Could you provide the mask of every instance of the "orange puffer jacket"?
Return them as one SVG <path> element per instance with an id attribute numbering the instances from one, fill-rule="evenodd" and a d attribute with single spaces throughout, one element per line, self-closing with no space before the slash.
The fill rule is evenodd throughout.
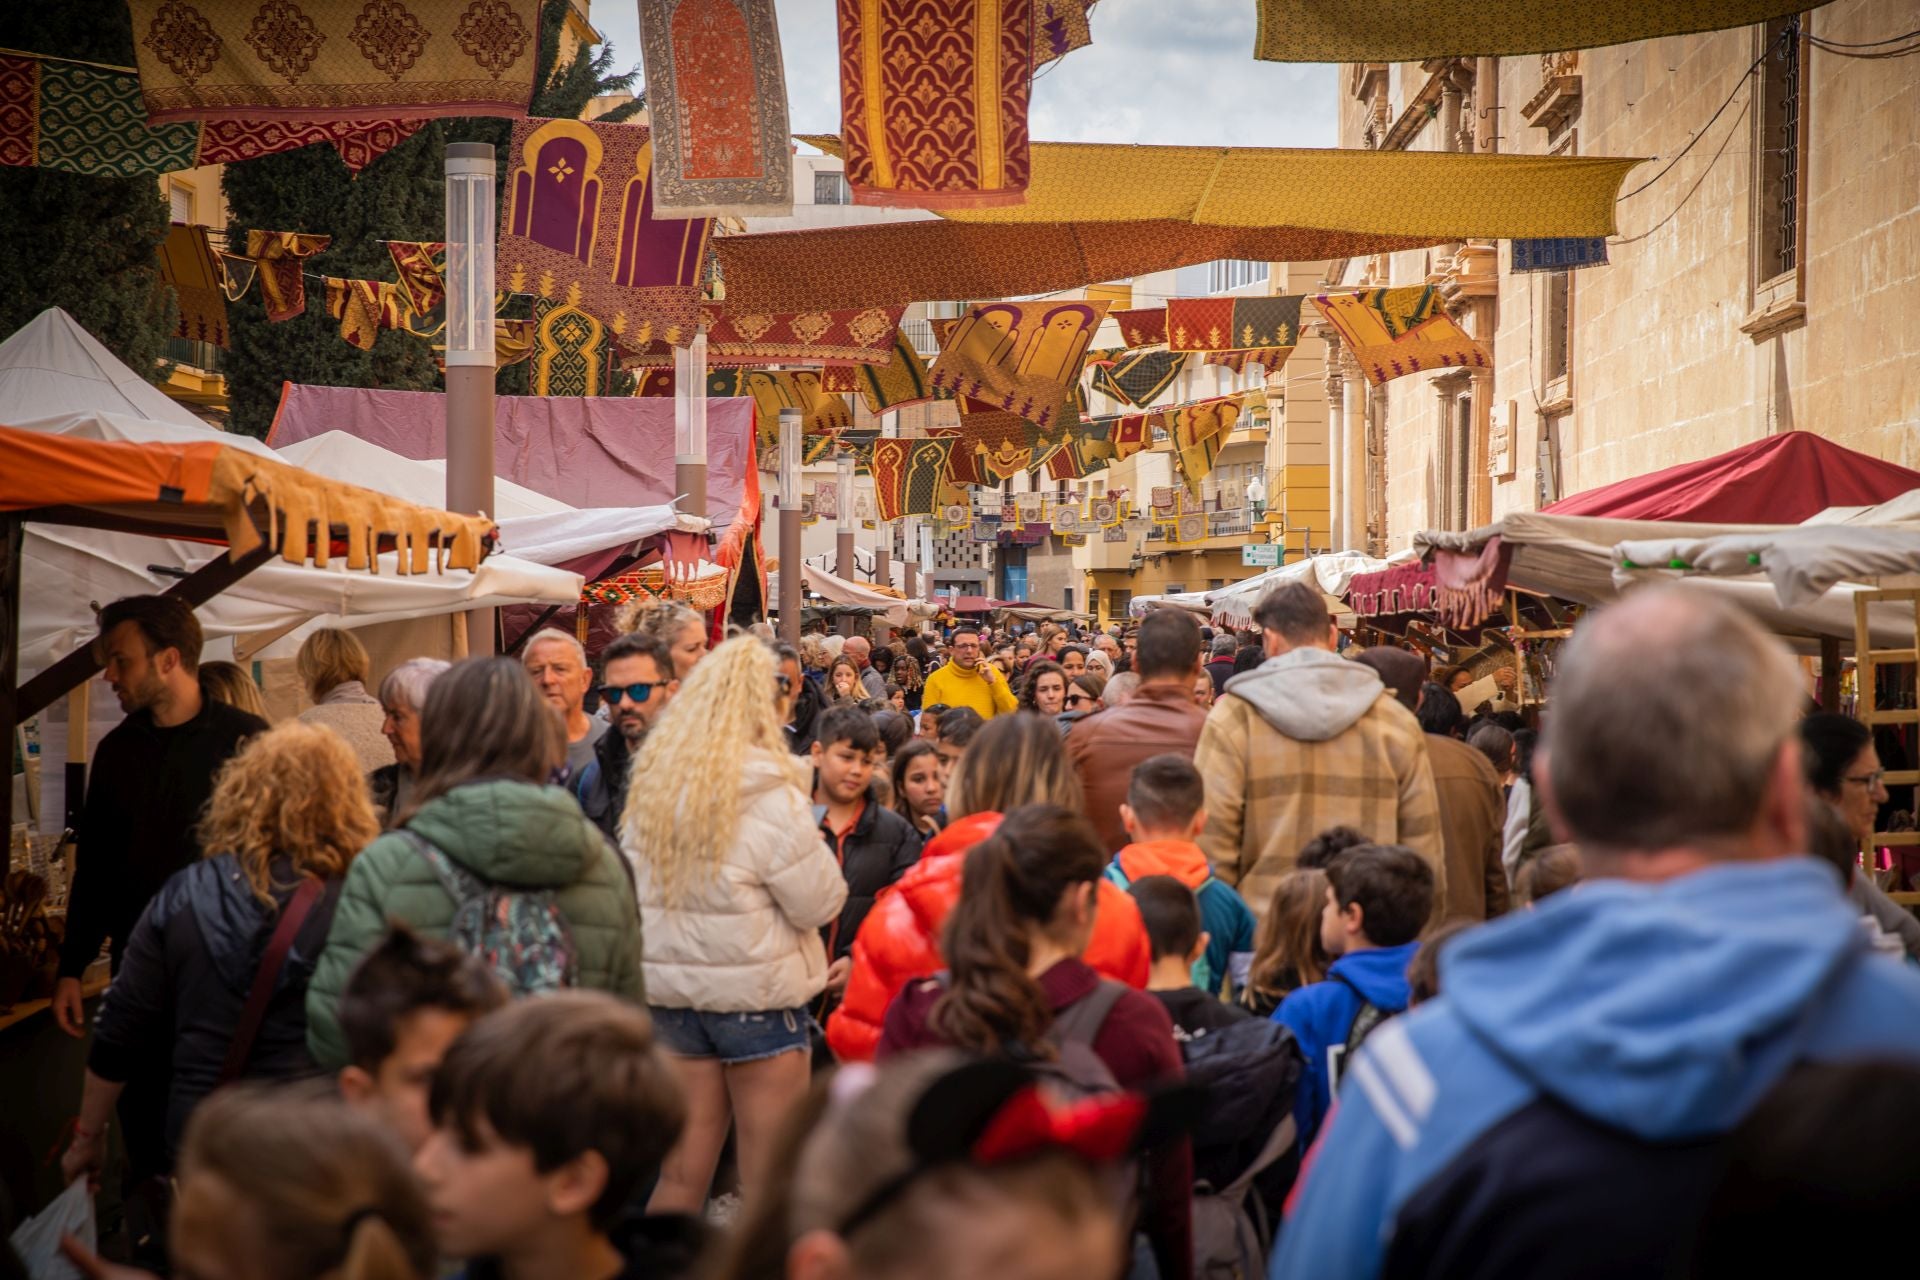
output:
<path id="1" fill-rule="evenodd" d="M 997 829 L 1001 814 L 986 811 L 956 821 L 930 842 L 916 865 L 880 895 L 858 931 L 852 950 L 852 968 L 843 1002 L 827 1021 L 827 1040 L 840 1061 L 872 1061 L 889 1004 L 908 982 L 935 974 L 945 966 L 938 947 L 942 928 L 959 895 L 966 852 Z M 1098 881 L 1098 905 L 1094 934 L 1082 958 L 1102 975 L 1143 990 L 1151 967 L 1150 947 L 1139 912 L 1129 895 L 1104 877 Z"/>

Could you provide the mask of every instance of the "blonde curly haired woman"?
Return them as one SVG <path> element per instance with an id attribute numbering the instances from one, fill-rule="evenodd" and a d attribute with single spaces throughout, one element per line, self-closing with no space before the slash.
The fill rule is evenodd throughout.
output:
<path id="1" fill-rule="evenodd" d="M 76 1137 L 63 1162 L 69 1178 L 99 1168 L 105 1132 L 116 1102 L 134 1074 L 165 1070 L 170 1075 L 165 1133 L 169 1165 L 189 1115 L 204 1096 L 234 1077 L 295 1077 L 315 1070 L 308 1051 L 304 995 L 328 932 L 349 865 L 379 831 L 355 753 L 333 730 L 294 719 L 255 737 L 222 769 L 200 827 L 200 842 L 210 856 L 172 875 L 150 902 L 130 935 L 124 961 L 100 1007 L 91 1044 Z M 295 928 L 273 986 L 274 996 L 247 1043 L 238 1043 L 242 1012 L 271 941 L 284 920 Z"/>
<path id="2" fill-rule="evenodd" d="M 757 1188 L 786 1114 L 801 1102 L 808 1090 L 811 1036 L 807 1005 L 827 986 L 827 958 L 818 929 L 837 917 L 847 895 L 846 884 L 813 816 L 803 768 L 788 751 L 776 704 L 781 676 L 772 648 L 743 635 L 724 643 L 696 666 L 646 741 L 632 769 L 622 843 L 633 863 L 641 908 L 645 984 L 659 1042 L 672 1054 L 687 1095 L 687 1126 L 665 1163 L 649 1211 L 699 1213 L 705 1203 L 722 1145 L 734 1121 L 743 1186 Z"/>

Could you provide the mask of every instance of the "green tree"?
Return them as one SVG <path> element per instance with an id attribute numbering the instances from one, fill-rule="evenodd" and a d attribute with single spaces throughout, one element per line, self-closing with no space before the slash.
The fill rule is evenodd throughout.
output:
<path id="1" fill-rule="evenodd" d="M 233 249 L 243 250 L 247 229 L 308 232 L 332 236 L 329 250 L 306 261 L 311 276 L 394 279 L 384 239 L 436 241 L 444 232 L 444 148 L 449 141 L 483 141 L 495 145 L 503 191 L 511 122 L 497 117 L 435 121 L 352 177 L 330 147 L 316 146 L 227 166 L 225 181 Z M 232 428 L 263 437 L 271 423 L 283 382 L 437 391 L 442 384 L 431 341 L 400 332 L 381 332 L 371 352 L 362 352 L 339 339 L 337 323 L 326 316 L 320 280 L 309 277 L 307 314 L 278 324 L 268 324 L 256 289 L 228 310 L 232 347 L 227 364 Z M 582 47 L 562 65 L 559 55 L 566 5 L 543 6 L 533 116 L 576 118 L 592 97 L 629 90 L 639 72 L 614 73 L 611 46 Z M 502 394 L 526 394 L 525 365 L 502 370 L 497 386 Z M 602 118 L 627 119 L 641 108 L 636 101 Z"/>
<path id="2" fill-rule="evenodd" d="M 0 168 L 0 281 L 0 335 L 11 334 L 48 306 L 61 306 L 128 366 L 158 381 L 159 359 L 178 317 L 173 292 L 160 278 L 156 250 L 168 231 L 168 210 L 153 177 L 102 178 L 29 168 Z M 0 5 L 0 46 L 118 65 L 132 63 L 131 25 L 125 0 L 73 0 L 69 3 Z"/>

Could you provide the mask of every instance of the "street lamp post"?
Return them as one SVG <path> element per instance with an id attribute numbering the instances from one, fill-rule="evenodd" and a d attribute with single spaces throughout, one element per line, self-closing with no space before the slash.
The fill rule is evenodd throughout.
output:
<path id="1" fill-rule="evenodd" d="M 446 321 L 447 327 L 445 384 L 446 506 L 458 514 L 494 514 L 495 384 L 494 284 L 495 278 L 495 152 L 491 143 L 450 143 L 445 154 Z M 489 654 L 495 650 L 495 611 L 490 608 L 467 612 L 469 654 Z"/>
<path id="2" fill-rule="evenodd" d="M 686 511 L 696 516 L 707 518 L 708 421 L 707 414 L 707 335 L 703 324 L 687 347 L 675 349 L 675 491 L 686 500 Z"/>
<path id="3" fill-rule="evenodd" d="M 802 412 L 796 408 L 780 409 L 778 444 L 779 461 L 778 492 L 779 513 L 778 552 L 780 564 L 778 603 L 781 639 L 797 647 L 800 639 L 803 590 L 803 560 L 800 494 L 802 445 Z"/>
<path id="4" fill-rule="evenodd" d="M 855 544 L 856 523 L 852 493 L 855 463 L 852 453 L 842 451 L 835 458 L 838 485 L 837 529 L 835 574 L 848 581 L 856 581 Z M 842 635 L 854 635 L 857 629 L 855 620 L 851 615 L 841 614 L 839 630 Z"/>

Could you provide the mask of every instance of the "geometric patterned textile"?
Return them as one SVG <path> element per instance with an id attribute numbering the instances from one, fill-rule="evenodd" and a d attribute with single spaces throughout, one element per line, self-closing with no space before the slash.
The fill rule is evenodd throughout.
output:
<path id="1" fill-rule="evenodd" d="M 713 247 L 727 285 L 727 306 L 745 312 L 784 313 L 909 304 L 930 299 L 1006 298 L 1061 290 L 1219 259 L 1271 262 L 1317 261 L 1429 247 L 1458 237 L 1451 235 L 1403 236 L 1306 229 L 1284 225 L 1247 228 L 1195 225 L 1182 221 L 1060 223 L 1033 225 L 981 225 L 938 219 L 719 237 Z"/>
<path id="2" fill-rule="evenodd" d="M 816 311 L 789 315 L 750 314 L 727 308 L 724 303 L 706 303 L 698 311 L 707 331 L 709 363 L 713 366 L 839 362 L 882 363 L 889 360 L 904 307 L 874 307 L 834 312 Z M 675 347 L 664 340 L 656 340 L 626 351 L 628 368 L 673 365 Z"/>
<path id="3" fill-rule="evenodd" d="M 1111 312 L 1109 317 L 1117 324 L 1123 340 L 1123 347 L 1132 348 L 1163 344 L 1167 341 L 1167 312 L 1164 306 L 1151 307 Z"/>
<path id="4" fill-rule="evenodd" d="M 607 333 L 599 319 L 576 305 L 555 303 L 542 299 L 535 302 L 536 337 L 530 381 L 532 394 L 539 396 L 596 396 L 605 394 L 612 363 Z"/>
<path id="5" fill-rule="evenodd" d="M 268 322 L 280 322 L 303 314 L 306 303 L 302 264 L 305 259 L 326 250 L 330 243 L 330 236 L 304 233 L 249 230 L 245 257 L 257 264 Z"/>
<path id="6" fill-rule="evenodd" d="M 1248 298 L 1204 298 L 1171 300 L 1166 304 L 1167 338 L 1169 349 L 1185 351 L 1221 351 L 1293 346 L 1297 343 L 1300 312 L 1305 295 Z"/>
<path id="7" fill-rule="evenodd" d="M 830 395 L 855 393 L 859 388 L 857 367 L 846 365 L 830 365 L 820 368 L 821 389 Z"/>
<path id="8" fill-rule="evenodd" d="M 424 119 L 250 120 L 203 124 L 191 121 L 149 127 L 141 100 L 139 77 L 130 69 L 117 69 L 36 55 L 0 53 L 0 165 L 45 168 L 96 176 L 128 176 L 175 171 L 202 165 L 231 163 L 321 142 L 332 144 L 354 173 L 420 128 Z"/>
<path id="9" fill-rule="evenodd" d="M 1791 0 L 1717 0 L 1678 4 L 1665 0 L 1618 0 L 1597 4 L 1542 3 L 1538 0 L 1348 0 L 1257 0 L 1256 59 L 1285 62 L 1404 62 L 1451 56 L 1505 56 L 1587 48 L 1756 24 L 1806 7 Z"/>
<path id="10" fill-rule="evenodd" d="M 1035 43 L 1034 62 L 1037 67 L 1091 43 L 1091 33 L 1088 18 L 1092 0 L 1035 0 Z"/>
<path id="11" fill-rule="evenodd" d="M 508 153 L 508 214 L 499 227 L 495 288 L 568 303 L 592 315 L 623 350 L 642 350 L 655 339 L 682 346 L 690 341 L 700 319 L 699 294 L 710 219 L 657 219 L 652 212 L 652 139 L 645 126 L 533 118 L 515 121 Z"/>
<path id="12" fill-rule="evenodd" d="M 1489 367 L 1488 354 L 1441 309 L 1431 287 L 1409 287 L 1315 296 L 1315 304 L 1344 340 L 1370 382 L 1377 386 L 1395 378 L 1435 368 Z"/>
<path id="13" fill-rule="evenodd" d="M 663 217 L 779 216 L 792 214 L 793 201 L 786 92 L 774 0 L 640 0 L 640 24 L 650 122 L 655 134 L 654 174 L 656 215 Z"/>
<path id="14" fill-rule="evenodd" d="M 846 176 L 857 204 L 908 206 L 944 210 L 1017 204 L 1024 198 L 1029 172 L 1027 112 L 1034 65 L 1036 0 L 837 0 L 840 78 Z"/>
<path id="15" fill-rule="evenodd" d="M 714 398 L 751 397 L 755 401 L 757 431 L 764 444 L 777 441 L 780 411 L 789 408 L 802 410 L 802 433 L 832 435 L 852 426 L 851 413 L 843 396 L 826 393 L 817 370 L 771 370 L 751 368 L 723 368 L 708 371 L 707 396 Z"/>
<path id="16" fill-rule="evenodd" d="M 325 288 L 325 307 L 329 316 L 341 322 L 340 335 L 346 342 L 362 350 L 372 350 L 380 330 L 399 327 L 406 314 L 406 301 L 400 286 L 390 282 L 323 277 Z"/>
<path id="17" fill-rule="evenodd" d="M 409 242 L 392 240 L 387 242 L 389 253 L 399 277 L 399 284 L 410 308 L 416 315 L 423 316 L 441 306 L 445 296 L 444 272 L 445 244 L 440 242 Z"/>
<path id="18" fill-rule="evenodd" d="M 1270 374 L 1280 369 L 1293 351 L 1294 347 L 1274 347 L 1249 350 L 1210 352 L 1205 355 L 1203 362 L 1204 366 L 1224 368 L 1237 375 L 1242 373 L 1251 365 L 1257 365 Z"/>
<path id="19" fill-rule="evenodd" d="M 1094 389 L 1123 402 L 1144 409 L 1165 393 L 1182 371 L 1187 361 L 1187 353 L 1162 350 L 1146 350 L 1127 354 L 1109 366 L 1096 368 L 1093 377 Z"/>
<path id="20" fill-rule="evenodd" d="M 226 300 L 222 287 L 223 273 L 210 247 L 205 226 L 173 224 L 159 249 L 162 278 L 174 288 L 179 301 L 179 319 L 174 336 L 196 341 L 208 342 L 223 348 L 228 346 Z"/>
<path id="21" fill-rule="evenodd" d="M 1055 301 L 1040 303 L 992 303 L 970 307 L 932 367 L 931 385 L 962 395 L 985 406 L 1015 413 L 1043 429 L 1054 427 L 1070 414 L 1069 389 L 1079 381 L 1085 354 L 1108 306 L 1105 301 Z"/>
<path id="22" fill-rule="evenodd" d="M 273 119 L 332 120 L 358 116 L 524 116 L 533 93 L 540 0 L 192 0 L 130 0 L 141 87 L 150 123 L 184 119 L 253 121 Z"/>
<path id="23" fill-rule="evenodd" d="M 1105 427 L 1091 427 L 1073 434 L 1046 462 L 1049 477 L 1058 480 L 1079 479 L 1110 464 L 1114 460 L 1115 450 Z"/>
<path id="24" fill-rule="evenodd" d="M 1390 150 L 1172 146 L 1089 143 L 1034 143 L 1031 176 L 1024 204 L 942 210 L 943 218 L 973 224 L 1171 221 L 1215 227 L 1291 227 L 1393 235 L 1445 235 L 1451 239 L 1505 239 L 1542 236 L 1603 236 L 1615 233 L 1615 203 L 1625 175 L 1643 160 L 1632 158 Z M 838 154 L 836 139 L 809 135 L 804 139 Z"/>
<path id="25" fill-rule="evenodd" d="M 905 332 L 897 331 L 894 339 L 892 360 L 884 364 L 862 364 L 856 370 L 857 388 L 871 413 L 878 415 L 892 409 L 925 401 L 942 395 L 931 386 L 928 367 Z"/>
<path id="26" fill-rule="evenodd" d="M 1233 430 L 1241 411 L 1241 403 L 1238 397 L 1223 397 L 1187 405 L 1170 413 L 1171 425 L 1169 430 L 1188 490 L 1197 498 L 1201 495 L 1203 481 L 1211 472 L 1219 450 Z"/>
<path id="27" fill-rule="evenodd" d="M 870 463 L 878 520 L 890 521 L 911 515 L 932 516 L 940 511 L 940 493 L 944 486 L 950 452 L 964 443 L 954 439 L 911 439 L 883 438 L 873 441 Z"/>
<path id="28" fill-rule="evenodd" d="M 1031 422 L 1017 414 L 962 400 L 961 425 L 957 433 L 960 443 L 954 452 L 965 450 L 978 451 L 977 467 L 996 483 L 1031 469 L 1058 446 L 1060 435 L 1044 433 Z M 957 463 L 950 466 L 950 477 L 958 483 L 962 469 Z"/>
<path id="29" fill-rule="evenodd" d="M 1607 243 L 1604 237 L 1514 239 L 1510 243 L 1510 270 L 1514 272 L 1545 271 L 1549 272 L 1570 270 L 1606 264 L 1608 260 Z"/>

